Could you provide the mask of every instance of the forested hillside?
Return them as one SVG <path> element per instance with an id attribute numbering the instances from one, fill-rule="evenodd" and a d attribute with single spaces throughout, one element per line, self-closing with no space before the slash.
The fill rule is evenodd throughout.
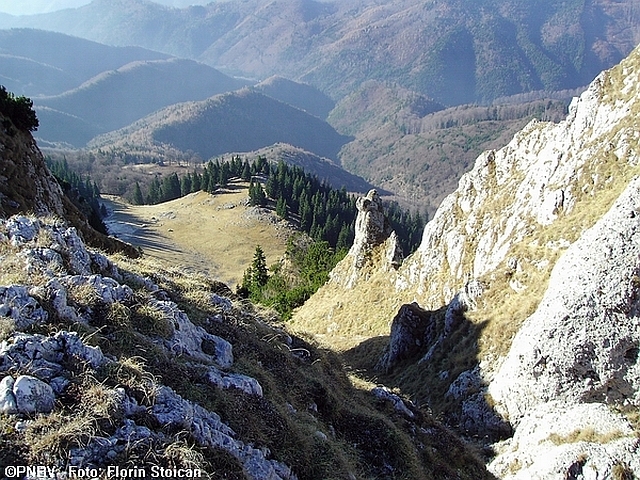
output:
<path id="1" fill-rule="evenodd" d="M 140 61 L 129 63 L 115 70 L 105 71 L 74 88 L 55 96 L 37 97 L 36 108 L 43 107 L 60 112 L 60 116 L 72 116 L 95 126 L 89 136 L 73 129 L 60 129 L 55 120 L 47 121 L 47 127 L 39 134 L 49 141 L 67 142 L 77 147 L 82 147 L 95 136 L 123 127 L 159 109 L 176 103 L 197 100 L 203 100 L 217 94 L 242 88 L 246 82 L 231 78 L 208 66 L 191 61 L 173 58 L 168 60 Z"/>
<path id="2" fill-rule="evenodd" d="M 483 101 L 533 90 L 559 90 L 584 86 L 600 71 L 620 61 L 640 40 L 640 7 L 635 0 L 568 2 L 557 0 L 526 2 L 518 0 L 454 0 L 431 2 L 404 0 L 382 3 L 370 0 L 345 0 L 338 2 L 320 2 L 305 0 L 250 0 L 243 2 L 223 1 L 177 10 L 141 0 L 96 0 L 78 9 L 37 16 L 5 19 L 0 25 L 5 27 L 28 26 L 58 31 L 114 45 L 135 45 L 202 61 L 231 73 L 256 78 L 266 78 L 275 74 L 310 83 L 336 99 L 350 93 L 366 80 L 391 80 L 448 105 Z"/>
<path id="3" fill-rule="evenodd" d="M 184 103 L 164 108 L 125 128 L 96 138 L 88 146 L 92 148 L 121 148 L 126 144 L 131 153 L 148 151 L 169 146 L 181 152 L 192 151 L 205 159 L 231 152 L 247 152 L 278 143 L 287 143 L 335 160 L 341 147 L 349 141 L 349 137 L 341 135 L 325 122 L 303 111 L 249 89 L 213 96 L 205 101 Z"/>

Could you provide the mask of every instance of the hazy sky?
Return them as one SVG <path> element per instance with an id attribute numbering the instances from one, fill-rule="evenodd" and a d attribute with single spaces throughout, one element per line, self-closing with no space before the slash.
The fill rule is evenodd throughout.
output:
<path id="1" fill-rule="evenodd" d="M 16 15 L 25 15 L 49 12 L 66 8 L 76 8 L 88 4 L 92 0 L 0 0 L 0 12 Z M 173 6 L 182 7 L 195 4 L 202 5 L 209 3 L 214 0 L 152 0 L 158 3 Z"/>

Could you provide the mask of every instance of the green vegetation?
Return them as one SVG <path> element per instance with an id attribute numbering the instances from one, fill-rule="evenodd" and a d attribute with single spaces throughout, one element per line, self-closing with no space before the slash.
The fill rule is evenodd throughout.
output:
<path id="1" fill-rule="evenodd" d="M 99 202 L 100 196 L 100 191 L 96 183 L 88 175 L 84 179 L 71 169 L 65 157 L 61 160 L 53 160 L 49 157 L 45 158 L 47 166 L 58 182 L 61 186 L 65 194 L 87 217 L 93 228 L 106 235 L 106 228 L 102 220 L 107 214 L 105 207 Z"/>
<path id="2" fill-rule="evenodd" d="M 37 130 L 39 123 L 35 112 L 33 109 L 33 104 L 32 100 L 24 96 L 20 96 L 16 97 L 13 93 L 7 91 L 5 87 L 0 85 L 0 113 L 9 119 L 3 119 L 2 126 L 6 132 L 13 132 L 11 122 L 17 130 L 26 131 L 33 131 Z"/>
<path id="3" fill-rule="evenodd" d="M 294 309 L 300 306 L 314 294 L 328 280 L 330 272 L 335 266 L 347 253 L 346 249 L 335 250 L 325 241 L 314 241 L 300 235 L 289 240 L 284 262 L 270 266 L 271 275 L 269 275 L 264 254 L 260 246 L 256 247 L 253 263 L 245 272 L 242 283 L 238 288 L 238 293 L 258 303 L 273 308 L 286 320 L 290 319 Z"/>
<path id="4" fill-rule="evenodd" d="M 161 179 L 154 175 L 145 196 L 139 184 L 135 184 L 132 199 L 134 204 L 157 204 L 202 190 L 213 193 L 228 186 L 231 178 L 239 178 L 249 182 L 249 200 L 252 205 L 273 208 L 280 217 L 287 220 L 317 241 L 326 241 L 335 250 L 348 249 L 354 239 L 354 224 L 356 213 L 355 198 L 344 189 L 337 190 L 296 166 L 291 166 L 281 161 L 276 165 L 270 164 L 265 157 L 259 156 L 252 163 L 235 155 L 229 162 L 218 159 L 206 163 L 201 174 L 196 170 L 179 177 L 175 172 Z M 404 253 L 412 252 L 419 245 L 425 221 L 419 213 L 413 214 L 403 209 L 396 203 L 386 204 L 389 219 L 400 240 Z"/>

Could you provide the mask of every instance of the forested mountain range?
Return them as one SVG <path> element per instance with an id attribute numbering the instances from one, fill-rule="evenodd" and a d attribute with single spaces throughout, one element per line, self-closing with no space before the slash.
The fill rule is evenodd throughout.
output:
<path id="1" fill-rule="evenodd" d="M 35 96 L 60 94 L 79 85 L 104 71 L 114 70 L 134 61 L 146 61 L 167 59 L 171 56 L 139 47 L 115 47 L 79 38 L 48 31 L 29 29 L 0 30 L 0 78 L 7 89 L 19 95 Z"/>
<path id="2" fill-rule="evenodd" d="M 278 74 L 314 85 L 337 99 L 368 79 L 391 80 L 450 105 L 491 99 L 533 90 L 559 90 L 586 85 L 600 71 L 620 61 L 640 40 L 640 7 L 635 0 L 569 2 L 558 0 L 527 2 L 520 0 L 435 0 L 431 1 L 405 0 L 386 2 L 375 0 L 346 0 L 338 2 L 318 2 L 311 0 L 258 0 L 215 2 L 202 6 L 174 9 L 144 0 L 95 0 L 84 7 L 47 14 L 0 19 L 0 27 L 26 26 L 58 31 L 113 45 L 136 45 L 183 57 L 196 59 L 232 73 L 257 78 Z"/>
<path id="3" fill-rule="evenodd" d="M 79 38 L 58 38 L 52 33 L 12 29 L 0 36 L 0 59 L 17 78 L 15 92 L 34 95 L 29 77 L 41 79 L 34 102 L 42 123 L 37 135 L 44 140 L 82 146 L 95 136 L 121 127 L 176 101 L 204 100 L 214 87 L 207 79 L 224 73 L 241 76 L 257 91 L 322 119 L 353 141 L 338 141 L 335 131 L 325 128 L 301 132 L 315 122 L 306 118 L 293 126 L 297 133 L 285 137 L 255 130 L 264 124 L 273 134 L 275 120 L 288 109 L 252 123 L 259 109 L 245 102 L 247 122 L 228 118 L 235 110 L 218 107 L 215 128 L 199 123 L 203 116 L 188 121 L 191 138 L 173 125 L 160 126 L 159 117 L 154 117 L 156 133 L 137 146 L 130 135 L 126 142 L 132 151 L 177 156 L 243 152 L 272 147 L 266 141 L 292 144 L 288 151 L 314 156 L 329 156 L 346 170 L 393 194 L 404 204 L 431 214 L 481 150 L 501 145 L 534 117 L 552 121 L 561 118 L 571 96 L 603 69 L 621 60 L 640 39 L 640 7 L 632 0 L 571 2 L 547 0 L 533 4 L 516 0 L 442 0 L 419 3 L 414 0 L 317 2 L 310 0 L 245 0 L 174 9 L 144 0 L 120 1 L 96 0 L 83 7 L 41 15 L 0 18 L 0 26 L 23 26 L 45 28 L 115 45 L 138 45 L 137 49 L 100 46 Z M 122 131 L 92 142 L 100 148 L 122 150 Z M 488 105 L 508 96 L 521 106 Z M 230 77 L 220 78 L 216 87 L 235 85 Z M 168 58 L 168 54 L 203 62 L 195 63 Z M 82 80 L 73 72 L 85 61 Z M 139 47 L 165 52 L 153 53 Z M 329 137 L 317 137 L 321 130 Z M 60 62 L 75 62 L 73 67 Z"/>
<path id="4" fill-rule="evenodd" d="M 51 141 L 64 141 L 80 147 L 96 135 L 123 127 L 159 109 L 176 103 L 197 100 L 202 100 L 217 94 L 241 88 L 246 82 L 231 78 L 206 65 L 189 60 L 172 58 L 167 60 L 139 61 L 129 63 L 115 70 L 105 71 L 76 87 L 59 95 L 36 98 L 37 105 L 83 119 L 95 126 L 91 136 L 80 135 L 72 129 L 65 129 L 53 132 L 57 122 L 50 122 L 40 134 Z"/>
<path id="5" fill-rule="evenodd" d="M 247 88 L 215 96 L 203 101 L 181 103 L 164 108 L 123 129 L 97 137 L 89 145 L 93 148 L 99 148 L 132 146 L 150 149 L 167 144 L 180 151 L 192 151 L 206 159 L 229 152 L 251 151 L 277 143 L 289 143 L 330 159 L 336 159 L 339 149 L 349 141 L 349 137 L 338 134 L 329 124 L 300 110 Z"/>

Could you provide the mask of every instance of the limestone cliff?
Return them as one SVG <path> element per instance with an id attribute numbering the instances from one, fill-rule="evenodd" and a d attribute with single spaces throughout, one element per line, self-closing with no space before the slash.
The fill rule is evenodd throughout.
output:
<path id="1" fill-rule="evenodd" d="M 457 190 L 446 198 L 425 229 L 421 246 L 397 269 L 370 270 L 344 292 L 329 284 L 293 320 L 337 341 L 350 334 L 349 356 L 361 369 L 374 367 L 370 359 L 375 343 L 363 337 L 387 334 L 391 319 L 396 318 L 392 332 L 421 332 L 414 342 L 392 338 L 379 366 L 387 373 L 378 379 L 396 385 L 444 414 L 463 433 L 486 436 L 488 443 L 513 432 L 512 439 L 495 447 L 499 454 L 492 462 L 493 471 L 506 478 L 575 478 L 595 471 L 600 478 L 640 471 L 638 463 L 638 352 L 640 324 L 636 304 L 639 267 L 637 245 L 640 147 L 640 48 L 619 65 L 599 75 L 581 96 L 572 100 L 566 120 L 557 124 L 532 121 L 506 147 L 480 155 L 471 171 L 462 177 Z M 395 326 L 407 324 L 401 304 L 418 303 L 426 323 L 421 328 Z M 415 359 L 396 365 L 388 362 L 394 345 L 410 345 Z"/>

